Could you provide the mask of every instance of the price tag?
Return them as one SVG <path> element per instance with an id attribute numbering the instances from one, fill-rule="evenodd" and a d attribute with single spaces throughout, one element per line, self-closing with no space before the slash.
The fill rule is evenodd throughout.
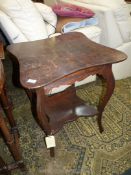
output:
<path id="1" fill-rule="evenodd" d="M 45 140 L 47 148 L 56 147 L 55 137 L 51 135 L 52 136 L 45 137 Z"/>
<path id="2" fill-rule="evenodd" d="M 34 84 L 38 81 L 33 79 L 32 79 L 28 79 L 27 82 L 30 83 Z"/>

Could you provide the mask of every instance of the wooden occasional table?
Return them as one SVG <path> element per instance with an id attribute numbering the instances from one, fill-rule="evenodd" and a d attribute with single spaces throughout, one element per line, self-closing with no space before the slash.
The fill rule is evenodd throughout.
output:
<path id="1" fill-rule="evenodd" d="M 8 119 L 9 123 L 11 127 L 11 133 L 9 127 L 7 127 L 7 124 L 4 119 L 2 112 L 0 110 L 0 129 L 10 151 L 15 161 L 16 162 L 9 165 L 6 164 L 2 158 L 1 156 L 0 159 L 0 174 L 11 174 L 11 170 L 12 170 L 19 167 L 21 168 L 24 167 L 23 163 L 22 158 L 19 147 L 19 140 L 18 135 L 19 137 L 18 131 L 16 125 L 16 123 L 13 117 L 12 110 L 12 105 L 11 105 L 7 96 L 5 85 L 5 79 L 3 65 L 1 59 L 5 58 L 4 57 L 4 55 L 3 46 L 1 42 L 0 45 L 0 100 L 3 108 L 5 112 Z"/>
<path id="2" fill-rule="evenodd" d="M 37 118 L 39 124 L 46 134 L 47 135 L 53 135 L 61 129 L 65 123 L 76 120 L 79 116 L 91 116 L 98 115 L 98 124 L 100 132 L 104 131 L 101 123 L 102 113 L 105 107 L 113 92 L 115 86 L 115 82 L 112 71 L 112 64 L 125 60 L 127 56 L 123 53 L 114 49 L 109 48 L 93 42 L 85 37 L 83 34 L 74 32 L 66 34 L 54 38 L 30 42 L 19 43 L 10 45 L 7 49 L 11 55 L 10 55 L 13 61 L 15 75 L 17 74 L 19 78 L 21 84 L 25 89 L 30 99 L 34 113 Z M 80 99 L 76 94 L 76 90 L 74 86 L 74 83 L 81 80 L 85 78 L 90 75 L 99 75 L 105 79 L 107 85 L 106 92 L 97 109 L 91 106 L 85 105 L 84 101 Z M 53 95 L 49 95 L 49 93 L 54 87 L 58 87 L 62 85 L 71 85 L 71 87 L 60 93 Z M 52 155 L 53 157 L 53 151 L 51 151 Z"/>

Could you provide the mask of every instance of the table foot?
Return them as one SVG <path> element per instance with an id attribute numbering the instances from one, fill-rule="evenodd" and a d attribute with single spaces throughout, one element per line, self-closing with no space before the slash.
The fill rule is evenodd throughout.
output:
<path id="1" fill-rule="evenodd" d="M 51 157 L 55 157 L 55 148 L 53 147 L 51 148 L 50 149 L 50 155 Z"/>
<path id="2" fill-rule="evenodd" d="M 102 123 L 102 112 L 100 115 L 99 113 L 97 119 L 99 130 L 99 131 L 101 134 L 104 130 Z"/>

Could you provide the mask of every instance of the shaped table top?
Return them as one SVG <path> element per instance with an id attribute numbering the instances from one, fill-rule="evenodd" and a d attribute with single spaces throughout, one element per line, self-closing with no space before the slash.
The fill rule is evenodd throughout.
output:
<path id="1" fill-rule="evenodd" d="M 16 59 L 19 65 L 20 77 L 20 81 L 22 85 L 26 88 L 38 88 L 42 86 L 46 86 L 51 83 L 63 78 L 76 72 L 93 67 L 120 62 L 126 59 L 128 57 L 123 52 L 98 44 L 90 40 L 82 34 L 78 32 L 72 32 L 67 34 L 61 35 L 53 38 L 34 41 L 15 44 L 8 46 L 7 49 L 12 56 Z"/>

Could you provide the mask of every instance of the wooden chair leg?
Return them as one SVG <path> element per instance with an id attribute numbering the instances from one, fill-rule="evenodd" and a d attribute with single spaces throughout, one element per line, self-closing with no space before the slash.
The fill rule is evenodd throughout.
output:
<path id="1" fill-rule="evenodd" d="M 5 112 L 9 122 L 11 126 L 12 130 L 17 130 L 16 123 L 14 119 L 13 114 L 12 106 L 8 98 L 5 86 L 4 86 L 0 95 L 0 99 Z"/>
<path id="2" fill-rule="evenodd" d="M 6 175 L 11 175 L 11 173 L 12 172 L 8 171 L 7 165 L 2 158 L 1 156 L 0 158 L 0 174 L 3 175 L 1 174 Z"/>
<path id="3" fill-rule="evenodd" d="M 0 112 L 0 128 L 2 132 L 4 139 L 5 140 L 10 151 L 15 161 L 19 163 L 20 161 L 20 164 L 23 164 L 22 159 L 22 157 L 20 153 L 19 140 L 18 135 L 16 132 L 15 135 L 14 135 L 10 133 L 6 124 L 3 117 L 2 116 Z"/>

